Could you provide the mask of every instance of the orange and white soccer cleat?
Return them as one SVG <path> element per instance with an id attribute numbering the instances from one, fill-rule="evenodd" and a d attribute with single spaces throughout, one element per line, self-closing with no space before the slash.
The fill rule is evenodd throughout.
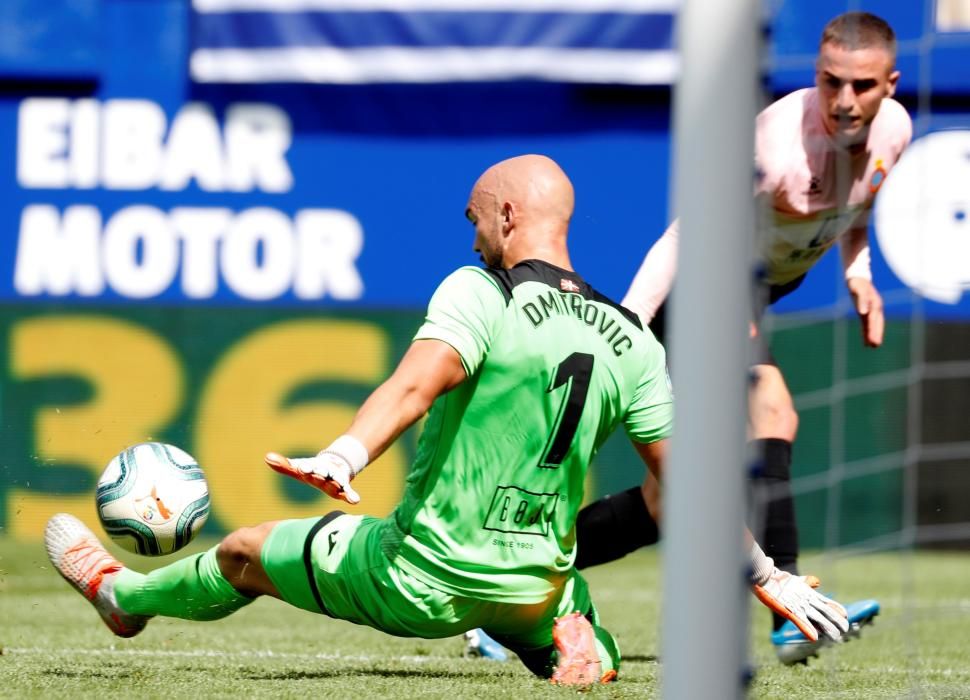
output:
<path id="1" fill-rule="evenodd" d="M 66 580 L 93 605 L 109 628 L 116 635 L 122 637 L 133 637 L 143 629 L 150 617 L 124 613 L 117 604 L 114 593 L 114 580 L 123 565 L 108 553 L 93 533 L 77 518 L 68 514 L 60 513 L 50 518 L 45 529 L 45 544 L 49 558 L 62 577 Z"/>
<path id="2" fill-rule="evenodd" d="M 597 651 L 595 633 L 591 624 L 581 613 L 575 612 L 556 619 L 553 629 L 553 641 L 559 655 L 559 659 L 551 679 L 552 683 L 560 685 L 589 686 L 595 683 L 606 683 L 615 679 L 616 673 L 613 669 L 603 673 L 600 658 Z"/>

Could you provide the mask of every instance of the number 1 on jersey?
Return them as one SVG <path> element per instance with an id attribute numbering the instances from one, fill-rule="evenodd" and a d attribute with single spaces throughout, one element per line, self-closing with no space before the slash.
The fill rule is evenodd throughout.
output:
<path id="1" fill-rule="evenodd" d="M 594 355 L 576 352 L 570 355 L 558 365 L 546 393 L 550 393 L 566 384 L 565 395 L 559 409 L 554 426 L 543 457 L 538 464 L 542 468 L 558 468 L 570 447 L 576 432 L 583 410 L 589 387 L 594 361 Z"/>

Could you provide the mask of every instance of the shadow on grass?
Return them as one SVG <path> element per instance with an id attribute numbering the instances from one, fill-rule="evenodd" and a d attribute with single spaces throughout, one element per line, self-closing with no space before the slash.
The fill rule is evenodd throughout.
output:
<path id="1" fill-rule="evenodd" d="M 660 659 L 658 655 L 653 654 L 639 655 L 634 654 L 632 655 L 622 655 L 622 662 L 626 663 L 630 662 L 635 663 L 659 663 Z"/>
<path id="2" fill-rule="evenodd" d="M 240 674 L 242 678 L 249 680 L 289 681 L 298 680 L 318 680 L 336 678 L 345 679 L 351 676 L 365 676 L 390 679 L 397 678 L 443 678 L 456 680 L 481 678 L 492 674 L 480 672 L 463 672 L 444 670 L 438 668 L 422 670 L 410 669 L 360 669 L 337 668 L 314 671 L 295 671 L 263 672 L 247 671 Z"/>
<path id="3" fill-rule="evenodd" d="M 90 668 L 76 669 L 51 668 L 41 671 L 45 675 L 68 679 L 78 679 L 87 680 L 94 679 L 121 680 L 129 678 L 137 674 L 131 670 L 123 669 L 108 668 L 103 670 L 93 670 Z"/>
<path id="4" fill-rule="evenodd" d="M 388 679 L 401 678 L 405 679 L 434 677 L 439 679 L 468 680 L 494 676 L 495 665 L 490 664 L 479 669 L 466 671 L 456 670 L 447 670 L 439 668 L 415 669 L 359 668 L 350 669 L 344 668 L 321 669 L 313 671 L 300 670 L 286 671 L 267 671 L 247 670 L 240 673 L 241 677 L 250 680 L 286 681 L 301 680 L 319 680 L 335 678 L 345 679 L 353 675 Z M 654 664 L 659 663 L 659 657 L 655 655 L 631 655 L 623 657 L 623 663 L 645 663 Z M 522 669 L 524 675 L 527 673 Z"/>

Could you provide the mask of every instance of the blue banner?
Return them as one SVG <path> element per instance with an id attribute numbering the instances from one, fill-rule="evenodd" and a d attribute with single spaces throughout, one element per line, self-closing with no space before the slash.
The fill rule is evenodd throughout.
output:
<path id="1" fill-rule="evenodd" d="M 645 253 L 669 222 L 670 88 L 549 81 L 423 82 L 405 60 L 391 62 L 408 82 L 355 85 L 258 82 L 195 82 L 187 74 L 199 51 L 272 50 L 294 36 L 304 49 L 361 52 L 399 50 L 424 54 L 428 69 L 449 65 L 436 51 L 472 52 L 474 66 L 488 66 L 488 51 L 534 51 L 512 62 L 520 67 L 549 50 L 623 57 L 642 49 L 672 56 L 674 0 L 198 0 L 76 0 L 50 30 L 77 16 L 76 42 L 43 44 L 56 64 L 68 64 L 80 44 L 97 59 L 97 81 L 58 92 L 26 81 L 34 74 L 24 68 L 15 87 L 0 97 L 0 214 L 6 226 L 0 249 L 0 301 L 36 304 L 290 305 L 313 307 L 421 308 L 439 280 L 459 265 L 478 262 L 463 211 L 471 185 L 484 168 L 503 158 L 527 152 L 547 153 L 561 163 L 577 186 L 577 209 L 570 238 L 575 264 L 593 285 L 614 298 L 621 297 Z M 874 237 L 873 276 L 898 316 L 909 313 L 909 284 L 927 294 L 930 315 L 967 317 L 970 308 L 961 244 L 967 239 L 966 160 L 962 148 L 932 149 L 933 167 L 915 159 L 888 180 Z M 820 11 L 784 4 L 773 21 L 776 55 L 811 54 L 825 20 L 845 8 L 827 0 Z M 778 310 L 804 310 L 845 303 L 838 256 L 829 255 L 815 267 L 798 293 L 782 301 Z M 965 102 L 955 101 L 947 110 L 918 114 L 916 141 L 936 131 L 968 130 Z M 913 55 L 915 37 L 930 35 L 906 22 L 919 8 L 893 2 L 881 11 L 897 26 L 904 54 Z M 18 30 L 10 36 L 27 37 L 32 25 L 24 2 L 16 1 Z M 912 253 L 913 241 L 934 245 L 932 257 Z M 904 84 L 901 99 L 915 117 L 916 105 Z M 953 31 L 938 39 L 957 42 L 967 34 Z M 332 44 L 309 45 L 326 30 Z M 569 59 L 549 63 L 567 71 Z M 813 81 L 808 71 L 796 87 Z"/>
<path id="2" fill-rule="evenodd" d="M 60 0 L 56 2 L 38 2 L 34 0 L 3 0 L 0 4 L 0 26 L 3 38 L 0 42 L 0 80 L 12 78 L 22 79 L 31 78 L 90 80 L 97 78 L 101 67 L 102 44 L 100 40 L 101 0 Z"/>
<path id="3" fill-rule="evenodd" d="M 193 0 L 191 75 L 198 82 L 406 83 L 528 79 L 591 83 L 670 84 L 677 70 L 673 39 L 676 0 L 526 0 L 517 3 L 506 0 L 412 0 L 395 4 L 382 0 Z"/>
<path id="4" fill-rule="evenodd" d="M 312 103 L 289 94 L 274 102 L 234 101 L 192 101 L 169 106 L 150 99 L 33 97 L 0 102 L 0 133 L 5 134 L 10 148 L 0 150 L 0 185 L 7 193 L 0 210 L 10 225 L 0 263 L 0 300 L 206 304 L 290 304 L 416 308 L 425 305 L 439 280 L 460 265 L 479 262 L 472 249 L 473 229 L 463 216 L 470 188 L 483 169 L 503 158 L 526 152 L 545 152 L 560 162 L 575 182 L 580 195 L 572 239 L 578 268 L 603 292 L 617 297 L 624 291 L 613 256 L 631 247 L 637 253 L 620 261 L 625 279 L 631 278 L 652 234 L 665 226 L 666 172 L 669 145 L 665 105 L 636 108 L 637 128 L 569 102 L 574 94 L 552 85 L 527 91 L 532 99 L 541 94 L 541 110 L 510 103 L 508 115 L 494 108 L 491 125 L 465 119 L 465 129 L 437 135 L 389 132 L 395 111 L 357 123 L 358 133 L 320 123 Z M 367 96 L 344 94 L 333 110 L 344 115 L 365 111 L 374 93 L 368 89 Z M 416 120 L 432 117 L 439 101 L 424 92 L 428 100 L 404 100 Z M 542 128 L 547 108 L 560 115 L 555 130 L 528 134 L 509 129 Z M 646 216 L 652 224 L 631 231 L 629 221 Z M 497 89 L 496 95 L 516 95 L 514 88 Z M 443 106 L 454 110 L 454 90 Z"/>

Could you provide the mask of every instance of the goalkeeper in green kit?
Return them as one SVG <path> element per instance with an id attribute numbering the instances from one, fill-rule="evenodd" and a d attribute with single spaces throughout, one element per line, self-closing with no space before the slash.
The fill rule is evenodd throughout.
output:
<path id="1" fill-rule="evenodd" d="M 586 470 L 600 446 L 621 423 L 647 466 L 659 474 L 672 424 L 672 404 L 663 349 L 632 313 L 594 291 L 572 268 L 565 242 L 574 199 L 571 182 L 553 160 L 529 154 L 489 167 L 474 186 L 466 209 L 485 268 L 462 267 L 442 281 L 430 302 L 425 321 L 394 373 L 364 403 L 346 432 L 313 458 L 291 459 L 270 452 L 269 465 L 353 505 L 360 501 L 351 480 L 430 409 L 402 502 L 387 519 L 336 512 L 317 518 L 271 522 L 231 533 L 217 547 L 142 576 L 114 560 L 79 521 L 65 514 L 53 516 L 46 531 L 47 552 L 58 571 L 93 603 L 114 633 L 132 637 L 156 614 L 203 621 L 225 617 L 261 595 L 271 595 L 303 609 L 370 626 L 398 636 L 450 637 L 479 626 L 516 653 L 531 671 L 561 684 L 582 685 L 615 679 L 621 657 L 613 637 L 601 627 L 584 578 L 574 569 L 576 516 L 582 502 Z M 752 542 L 752 582 L 758 597 L 812 634 L 837 638 L 847 627 L 841 606 L 819 595 L 801 578 L 780 572 Z"/>

